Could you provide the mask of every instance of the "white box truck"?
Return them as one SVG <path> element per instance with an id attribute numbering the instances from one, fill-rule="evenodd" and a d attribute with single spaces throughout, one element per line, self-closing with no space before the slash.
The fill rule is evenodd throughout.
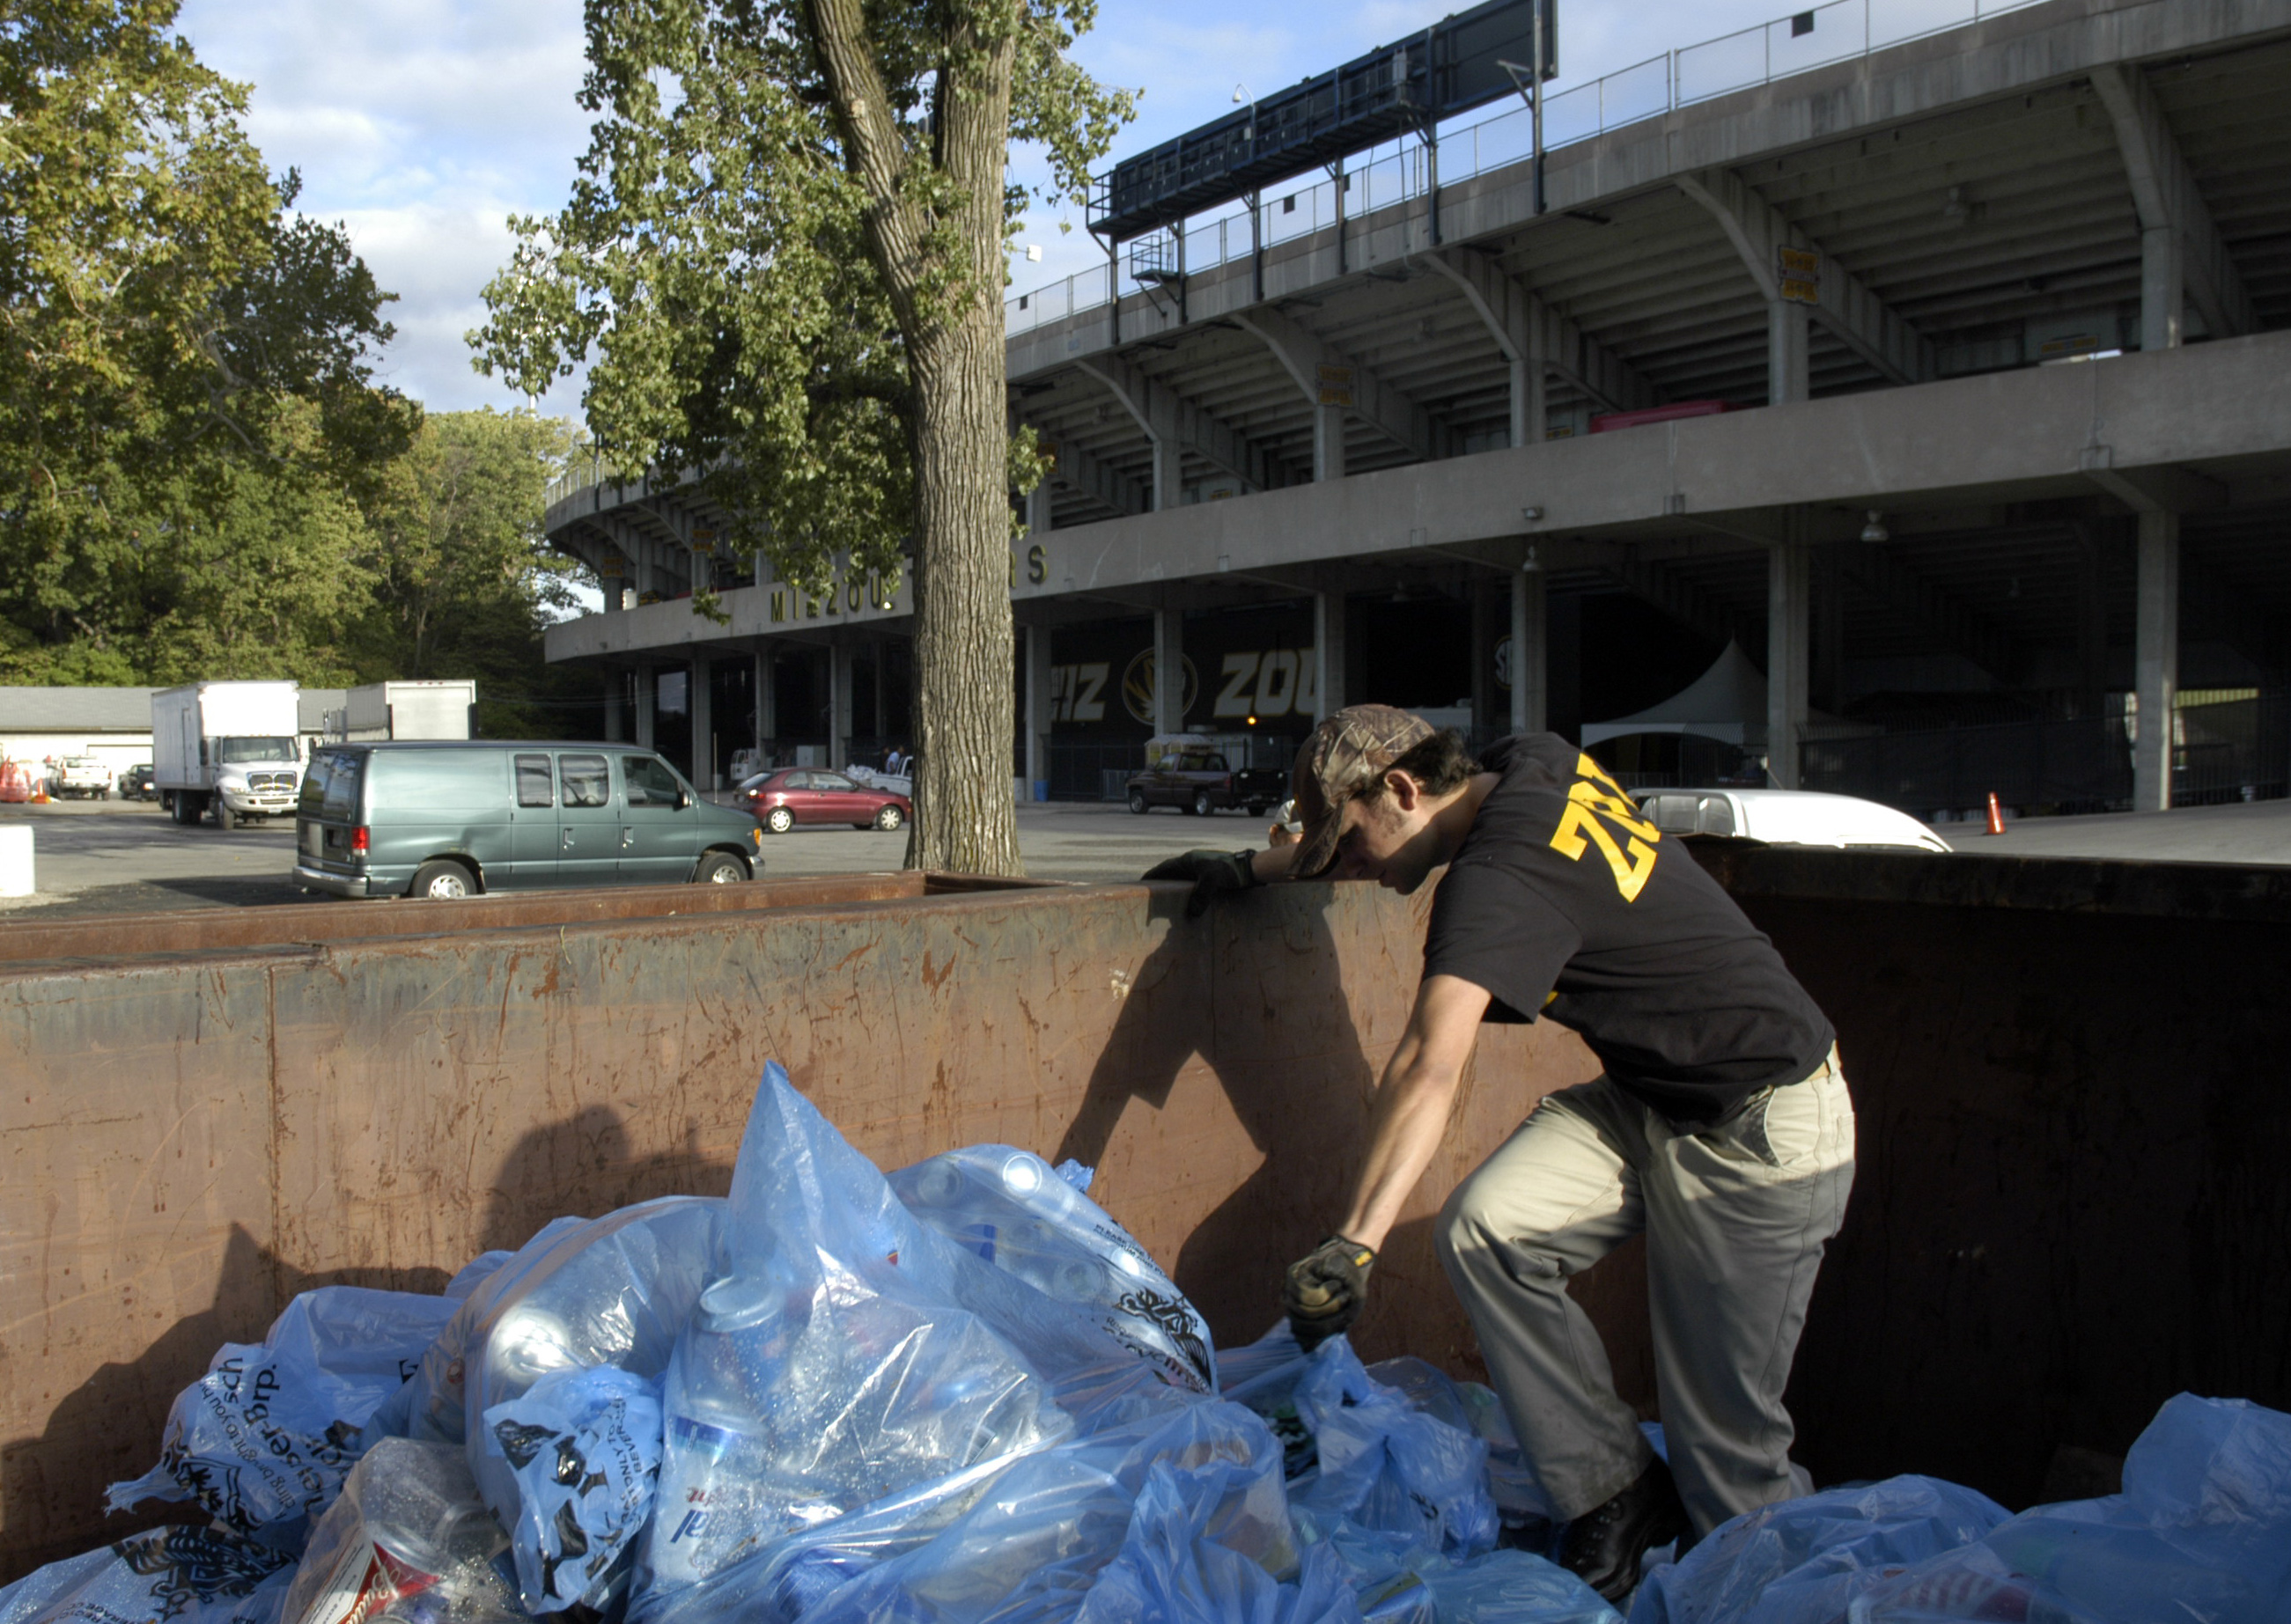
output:
<path id="1" fill-rule="evenodd" d="M 297 684 L 291 681 L 214 681 L 159 691 L 153 694 L 153 782 L 165 810 L 181 825 L 208 818 L 226 830 L 253 820 L 294 817 L 301 775 Z"/>
<path id="2" fill-rule="evenodd" d="M 338 728 L 330 726 L 328 732 L 346 742 L 420 740 L 470 740 L 477 686 L 471 679 L 384 681 L 348 690 Z"/>

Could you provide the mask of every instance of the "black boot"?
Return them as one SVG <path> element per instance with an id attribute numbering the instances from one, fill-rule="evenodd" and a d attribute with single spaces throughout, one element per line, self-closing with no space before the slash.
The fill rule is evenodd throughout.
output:
<path id="1" fill-rule="evenodd" d="M 1657 1457 L 1633 1484 L 1565 1527 L 1559 1564 L 1580 1576 L 1608 1602 L 1620 1604 L 1637 1584 L 1643 1554 L 1684 1535 L 1689 1527 L 1686 1513 L 1666 1463 Z"/>

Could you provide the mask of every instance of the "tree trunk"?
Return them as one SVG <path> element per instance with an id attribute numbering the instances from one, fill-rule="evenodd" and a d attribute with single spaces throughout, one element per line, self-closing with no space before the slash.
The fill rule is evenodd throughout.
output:
<path id="1" fill-rule="evenodd" d="M 912 358 L 919 408 L 913 436 L 918 511 L 914 626 L 916 748 L 920 754 L 906 865 L 912 868 L 1015 876 L 1024 874 L 1016 832 L 1011 752 L 1015 726 L 1012 669 L 1013 625 L 1008 587 L 1009 525 L 1004 422 L 1005 354 L 1001 326 L 967 320 Z"/>
<path id="2" fill-rule="evenodd" d="M 1016 38 L 984 42 L 960 28 L 936 88 L 936 164 L 964 196 L 950 224 L 962 265 L 938 262 L 931 228 L 905 183 L 917 159 L 906 153 L 894 125 L 859 0 L 810 0 L 819 52 L 851 145 L 851 168 L 869 195 L 865 238 L 888 291 L 907 348 L 913 402 L 910 428 L 916 485 L 914 817 L 906 857 L 907 867 L 1013 876 L 1025 872 L 1017 843 L 1011 749 L 1015 735 L 1012 620 L 1009 593 L 1010 515 L 1008 479 L 1006 357 L 1001 318 L 1005 185 Z M 963 273 L 951 308 L 936 307 L 927 289 L 947 268 Z"/>

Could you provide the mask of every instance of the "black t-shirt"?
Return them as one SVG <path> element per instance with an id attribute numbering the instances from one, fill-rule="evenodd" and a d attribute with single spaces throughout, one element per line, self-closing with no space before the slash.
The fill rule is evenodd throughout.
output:
<path id="1" fill-rule="evenodd" d="M 1546 1015 L 1580 1034 L 1617 1084 L 1674 1121 L 1710 1122 L 1761 1088 L 1802 1081 L 1822 1062 L 1835 1037 L 1830 1024 L 1783 964 L 1771 943 L 1674 837 L 1665 838 L 1591 758 L 1553 733 L 1516 736 L 1482 754 L 1484 765 L 1500 774 L 1435 893 L 1426 946 L 1425 975 L 1456 975 L 1491 994 L 1488 1021 L 1519 1022 Z"/>

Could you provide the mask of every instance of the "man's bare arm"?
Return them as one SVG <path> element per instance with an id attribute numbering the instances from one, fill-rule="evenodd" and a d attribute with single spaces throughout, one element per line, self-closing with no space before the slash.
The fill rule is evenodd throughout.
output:
<path id="1" fill-rule="evenodd" d="M 1408 1028 L 1387 1065 L 1373 1107 L 1370 1146 L 1355 1196 L 1339 1234 L 1373 1250 L 1379 1250 L 1441 1144 L 1460 1077 L 1491 996 L 1485 989 L 1455 976 L 1435 975 L 1423 983 Z"/>

